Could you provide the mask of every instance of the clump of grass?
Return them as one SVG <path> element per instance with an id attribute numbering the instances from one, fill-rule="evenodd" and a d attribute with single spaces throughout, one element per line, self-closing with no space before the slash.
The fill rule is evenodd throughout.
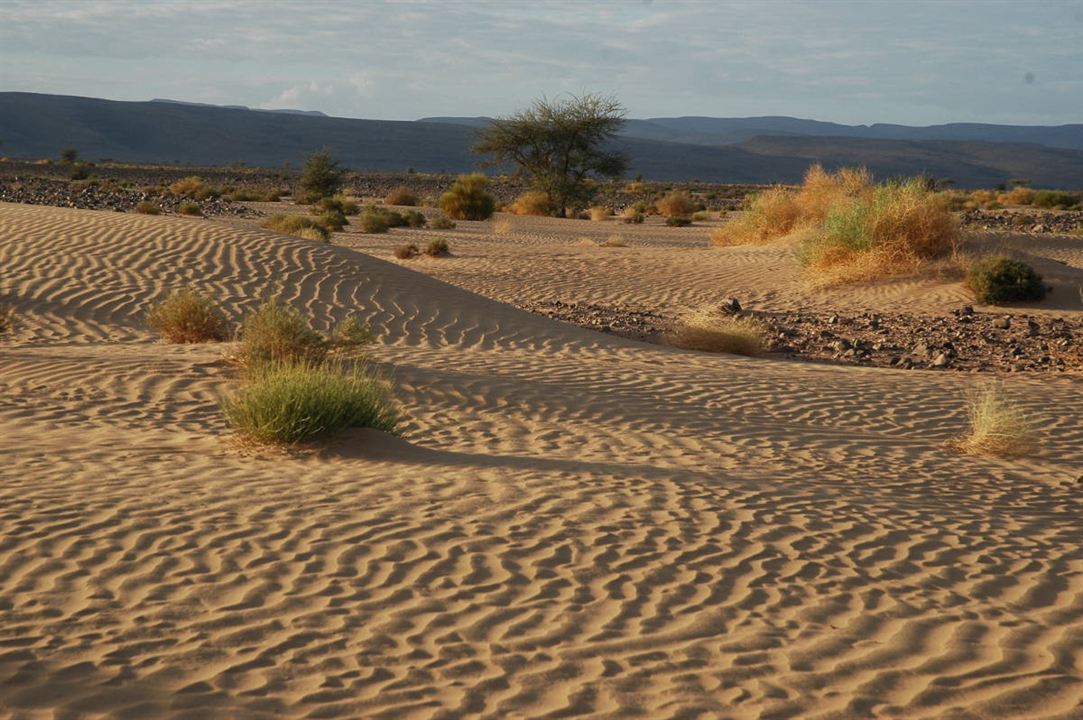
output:
<path id="1" fill-rule="evenodd" d="M 408 210 L 400 214 L 404 225 L 413 228 L 423 228 L 428 224 L 425 215 L 419 211 L 415 210 Z"/>
<path id="2" fill-rule="evenodd" d="M 154 203 L 147 201 L 142 201 L 135 206 L 134 211 L 139 214 L 152 215 L 159 215 L 161 211 L 160 207 Z"/>
<path id="3" fill-rule="evenodd" d="M 1008 456 L 1026 455 L 1037 449 L 1037 440 L 1031 421 L 1021 409 L 1006 397 L 1001 386 L 996 384 L 989 384 L 973 393 L 967 400 L 967 407 L 970 427 L 967 434 L 957 439 L 954 444 L 960 451 L 970 454 L 988 454 Z"/>
<path id="4" fill-rule="evenodd" d="M 450 256 L 450 248 L 448 242 L 442 238 L 438 238 L 430 241 L 423 252 L 430 257 L 446 257 Z"/>
<path id="5" fill-rule="evenodd" d="M 406 186 L 398 186 L 390 191 L 384 200 L 386 205 L 401 206 L 408 206 L 412 207 L 418 205 L 418 198 L 416 194 Z"/>
<path id="6" fill-rule="evenodd" d="M 916 271 L 924 262 L 954 253 L 960 237 L 959 227 L 951 213 L 919 179 L 905 182 L 880 185 L 859 196 L 836 201 L 819 224 L 804 229 L 798 249 L 798 258 L 820 283 L 829 284 Z"/>
<path id="7" fill-rule="evenodd" d="M 1035 207 L 1067 209 L 1079 205 L 1080 199 L 1071 193 L 1053 190 L 1039 190 L 1034 193 L 1032 203 Z"/>
<path id="8" fill-rule="evenodd" d="M 354 216 L 359 214 L 360 210 L 358 203 L 341 195 L 333 195 L 335 196 L 321 198 L 313 204 L 312 211 L 315 214 L 330 212 L 341 214 L 347 216 Z"/>
<path id="9" fill-rule="evenodd" d="M 633 205 L 623 208 L 620 214 L 621 221 L 627 224 L 640 224 L 644 222 L 645 218 L 644 212 L 637 207 Z"/>
<path id="10" fill-rule="evenodd" d="M 390 225 L 387 212 L 378 212 L 371 209 L 365 211 L 360 217 L 360 223 L 362 232 L 372 234 L 380 234 L 388 232 Z"/>
<path id="11" fill-rule="evenodd" d="M 318 216 L 316 222 L 331 232 L 342 231 L 348 223 L 346 216 L 342 212 L 335 210 L 329 210 Z"/>
<path id="12" fill-rule="evenodd" d="M 773 241 L 792 232 L 801 219 L 801 212 L 792 192 L 780 187 L 775 187 L 761 192 L 751 198 L 747 209 L 728 223 L 712 232 L 711 239 L 712 243 L 719 246 L 725 246 L 749 244 L 760 244 Z"/>
<path id="13" fill-rule="evenodd" d="M 684 216 L 668 216 L 665 221 L 666 226 L 671 227 L 686 227 L 692 224 L 691 218 Z"/>
<path id="14" fill-rule="evenodd" d="M 495 200 L 487 191 L 488 181 L 485 175 L 478 173 L 467 175 L 461 175 L 446 193 L 440 197 L 440 207 L 448 217 L 459 220 L 485 220 L 491 217 L 495 209 Z"/>
<path id="15" fill-rule="evenodd" d="M 185 216 L 202 217 L 203 213 L 201 207 L 196 203 L 186 202 L 180 204 L 177 209 L 177 213 Z"/>
<path id="16" fill-rule="evenodd" d="M 413 243 L 408 243 L 398 247 L 395 251 L 395 258 L 402 260 L 412 259 L 420 255 L 420 250 L 417 244 Z"/>
<path id="17" fill-rule="evenodd" d="M 240 358 L 249 366 L 271 363 L 323 362 L 331 348 L 330 340 L 311 328 L 308 322 L 300 312 L 272 298 L 266 301 L 244 320 L 241 337 L 242 343 Z"/>
<path id="18" fill-rule="evenodd" d="M 604 247 L 629 247 L 622 235 L 614 234 L 608 237 L 606 241 L 601 245 Z"/>
<path id="19" fill-rule="evenodd" d="M 1004 302 L 1035 301 L 1044 299 L 1047 289 L 1042 277 L 1027 264 L 1003 255 L 988 255 L 977 260 L 967 271 L 966 283 L 980 303 L 997 304 Z"/>
<path id="20" fill-rule="evenodd" d="M 680 191 L 675 191 L 668 194 L 658 201 L 657 200 L 656 206 L 659 212 L 667 217 L 687 217 L 697 210 L 696 205 L 686 192 Z"/>
<path id="21" fill-rule="evenodd" d="M 268 217 L 261 223 L 261 227 L 311 240 L 326 241 L 330 239 L 331 233 L 329 229 L 319 222 L 308 216 L 284 214 L 278 213 Z"/>
<path id="22" fill-rule="evenodd" d="M 613 213 L 609 208 L 598 206 L 594 206 L 589 209 L 589 214 L 590 220 L 597 222 L 609 220 Z"/>
<path id="23" fill-rule="evenodd" d="M 997 196 L 997 202 L 1004 205 L 1025 206 L 1034 203 L 1035 191 L 1028 187 L 1018 186 L 1008 192 L 1002 193 Z"/>
<path id="24" fill-rule="evenodd" d="M 713 216 L 711 212 L 707 211 L 698 211 L 693 213 L 691 217 L 692 221 L 697 222 L 704 222 L 712 220 Z"/>
<path id="25" fill-rule="evenodd" d="M 241 387 L 221 399 L 221 406 L 228 422 L 242 437 L 254 442 L 283 445 L 294 445 L 330 437 L 347 428 L 368 427 L 387 432 L 395 432 L 400 416 L 387 383 L 365 368 L 334 363 L 301 362 L 297 363 L 271 363 L 254 369 Z"/>
<path id="26" fill-rule="evenodd" d="M 168 186 L 170 191 L 174 196 L 181 197 L 190 197 L 195 198 L 208 190 L 202 179 L 197 176 L 190 176 L 174 182 Z"/>
<path id="27" fill-rule="evenodd" d="M 670 342 L 674 345 L 687 349 L 709 352 L 719 352 L 750 356 L 757 356 L 765 353 L 766 343 L 766 331 L 760 322 L 749 316 L 736 315 L 709 308 L 702 308 L 686 314 L 677 321 L 669 336 Z"/>
<path id="28" fill-rule="evenodd" d="M 228 323 L 225 315 L 211 298 L 190 289 L 185 288 L 174 291 L 164 300 L 151 306 L 147 314 L 148 326 L 167 342 L 184 344 L 226 340 L 228 336 Z"/>
<path id="29" fill-rule="evenodd" d="M 14 332 L 17 321 L 17 316 L 15 306 L 10 303 L 0 303 L 0 335 L 6 335 Z"/>
<path id="30" fill-rule="evenodd" d="M 552 203 L 548 194 L 538 191 L 528 191 L 518 196 L 506 209 L 507 211 L 517 215 L 544 216 L 548 216 L 552 214 Z"/>
<path id="31" fill-rule="evenodd" d="M 453 229 L 456 227 L 456 223 L 443 214 L 440 214 L 434 218 L 430 224 L 431 228 L 442 230 Z"/>

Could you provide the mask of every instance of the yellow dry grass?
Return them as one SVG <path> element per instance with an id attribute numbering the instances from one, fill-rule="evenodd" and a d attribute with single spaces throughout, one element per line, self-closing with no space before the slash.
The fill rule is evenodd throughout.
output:
<path id="1" fill-rule="evenodd" d="M 1025 413 L 1007 397 L 1000 384 L 989 384 L 973 393 L 968 399 L 969 432 L 956 440 L 954 444 L 960 451 L 970 454 L 989 454 L 1005 456 L 1018 456 L 1033 453 L 1037 447 L 1037 439 L 1031 422 Z"/>
<path id="2" fill-rule="evenodd" d="M 766 335 L 764 327 L 757 319 L 748 316 L 734 315 L 712 308 L 701 308 L 687 313 L 679 318 L 669 336 L 670 343 L 681 348 L 709 352 L 728 353 L 747 356 L 757 356 L 763 354 L 766 348 Z"/>

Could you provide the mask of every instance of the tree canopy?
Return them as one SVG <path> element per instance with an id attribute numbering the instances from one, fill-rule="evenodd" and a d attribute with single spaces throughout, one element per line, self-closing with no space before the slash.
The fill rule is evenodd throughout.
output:
<path id="1" fill-rule="evenodd" d="M 344 181 L 344 173 L 338 164 L 327 150 L 321 150 L 308 157 L 301 174 L 300 183 L 301 188 L 308 199 L 316 199 L 333 196 L 339 191 Z"/>
<path id="2" fill-rule="evenodd" d="M 613 97 L 591 94 L 555 100 L 538 99 L 528 108 L 505 118 L 497 118 L 482 133 L 473 149 L 475 153 L 491 155 L 495 164 L 511 162 L 517 165 L 520 173 L 530 178 L 535 189 L 545 194 L 549 199 L 551 212 L 563 217 L 566 207 L 582 207 L 588 205 L 594 189 L 587 179 L 594 177 L 620 177 L 627 168 L 627 159 L 607 146 L 624 124 L 625 108 Z"/>

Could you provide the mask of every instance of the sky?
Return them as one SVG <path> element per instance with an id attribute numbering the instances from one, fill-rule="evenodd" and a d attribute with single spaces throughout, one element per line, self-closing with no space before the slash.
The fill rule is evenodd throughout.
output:
<path id="1" fill-rule="evenodd" d="M 132 100 L 160 98 L 255 107 L 319 110 L 333 116 L 409 120 L 435 115 L 506 116 L 538 97 L 593 92 L 616 95 L 633 117 L 786 115 L 852 124 L 974 122 L 1045 125 L 1083 122 L 1083 0 L 735 0 L 729 1 L 601 0 L 405 1 L 135 0 L 0 0 L 0 91 L 24 91 Z"/>

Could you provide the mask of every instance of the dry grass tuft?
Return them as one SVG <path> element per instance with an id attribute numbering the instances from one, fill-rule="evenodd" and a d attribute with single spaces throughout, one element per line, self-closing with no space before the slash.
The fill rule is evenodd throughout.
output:
<path id="1" fill-rule="evenodd" d="M 147 313 L 147 323 L 165 342 L 183 344 L 226 340 L 228 336 L 228 323 L 224 314 L 211 298 L 190 289 L 180 289 L 172 293 L 164 300 L 152 306 Z"/>
<path id="2" fill-rule="evenodd" d="M 261 227 L 275 231 L 293 235 L 311 240 L 326 241 L 330 239 L 331 234 L 330 230 L 318 221 L 310 217 L 302 215 L 274 214 L 266 218 L 261 224 Z"/>
<path id="3" fill-rule="evenodd" d="M 749 208 L 721 227 L 711 233 L 711 242 L 717 246 L 727 246 L 768 243 L 787 235 L 795 229 L 801 219 L 800 209 L 794 200 L 794 193 L 779 186 L 760 192 L 751 199 Z"/>
<path id="4" fill-rule="evenodd" d="M 394 254 L 397 259 L 406 260 L 416 258 L 420 253 L 420 249 L 416 243 L 409 243 L 400 246 L 396 249 Z"/>
<path id="5" fill-rule="evenodd" d="M 968 434 L 959 438 L 953 443 L 957 449 L 968 454 L 989 454 L 1007 456 L 1018 456 L 1033 453 L 1037 447 L 1037 439 L 1031 421 L 1021 409 L 1006 397 L 1002 387 L 997 384 L 989 384 L 973 393 L 967 400 L 970 429 Z"/>
<path id="6" fill-rule="evenodd" d="M 606 241 L 601 245 L 604 247 L 628 247 L 628 246 L 623 236 L 618 234 L 613 234 L 608 237 Z"/>
<path id="7" fill-rule="evenodd" d="M 448 217 L 458 220 L 485 220 L 491 218 L 496 206 L 496 201 L 488 192 L 488 179 L 481 172 L 468 175 L 460 175 L 450 189 L 442 195 L 439 202 L 440 208 Z"/>
<path id="8" fill-rule="evenodd" d="M 207 189 L 201 178 L 197 176 L 188 176 L 169 185 L 169 190 L 174 196 L 183 197 L 190 197 L 197 198 L 204 194 Z"/>
<path id="9" fill-rule="evenodd" d="M 517 215 L 540 216 L 548 216 L 552 214 L 552 204 L 550 198 L 546 193 L 537 191 L 529 191 L 520 195 L 507 207 L 507 211 Z"/>
<path id="10" fill-rule="evenodd" d="M 682 191 L 675 191 L 668 194 L 656 203 L 656 207 L 661 214 L 667 217 L 687 217 L 697 210 L 697 206 L 688 194 Z"/>
<path id="11" fill-rule="evenodd" d="M 135 213 L 149 215 L 158 215 L 162 212 L 159 206 L 149 201 L 142 201 L 135 206 L 134 211 Z"/>
<path id="12" fill-rule="evenodd" d="M 418 205 L 418 198 L 416 194 L 406 186 L 400 186 L 391 190 L 385 198 L 383 202 L 387 205 L 412 207 Z"/>
<path id="13" fill-rule="evenodd" d="M 589 214 L 590 220 L 597 222 L 609 220 L 613 214 L 611 210 L 607 208 L 599 206 L 594 206 L 589 209 Z"/>
<path id="14" fill-rule="evenodd" d="M 177 209 L 177 214 L 186 216 L 197 217 L 203 217 L 203 213 L 201 207 L 196 203 L 190 202 L 180 203 Z"/>
<path id="15" fill-rule="evenodd" d="M 678 320 L 668 339 L 674 345 L 686 349 L 710 352 L 718 352 L 749 356 L 762 355 L 766 349 L 766 333 L 762 324 L 754 318 L 748 316 L 734 315 L 710 308 L 703 308 L 686 314 Z"/>

